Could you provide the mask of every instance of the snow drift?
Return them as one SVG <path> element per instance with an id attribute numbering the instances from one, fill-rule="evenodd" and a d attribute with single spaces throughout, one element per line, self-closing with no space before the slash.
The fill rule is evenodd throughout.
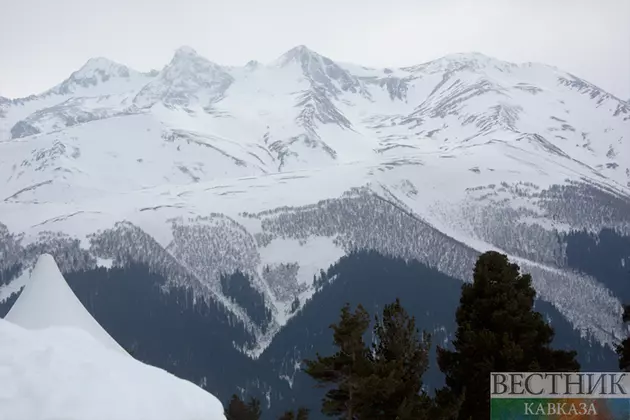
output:
<path id="1" fill-rule="evenodd" d="M 222 404 L 213 396 L 191 382 L 180 379 L 161 369 L 144 364 L 130 357 L 102 328 L 89 314 L 74 295 L 61 275 L 51 255 L 44 255 L 39 258 L 28 285 L 5 320 L 0 321 L 0 420 L 193 420 L 225 420 Z"/>
<path id="2" fill-rule="evenodd" d="M 0 319 L 0 420 L 162 420 L 225 420 L 222 405 L 216 398 L 190 382 L 182 380 L 160 369 L 145 364 L 105 348 L 89 334 L 77 328 L 57 326 L 39 330 L 28 330 Z"/>
<path id="3" fill-rule="evenodd" d="M 29 282 L 5 318 L 8 321 L 28 329 L 39 329 L 54 326 L 64 326 L 75 327 L 86 332 L 103 345 L 108 348 L 127 354 L 124 350 L 96 321 L 89 313 L 74 294 L 60 272 L 52 256 L 48 254 L 40 256 L 31 274 Z"/>

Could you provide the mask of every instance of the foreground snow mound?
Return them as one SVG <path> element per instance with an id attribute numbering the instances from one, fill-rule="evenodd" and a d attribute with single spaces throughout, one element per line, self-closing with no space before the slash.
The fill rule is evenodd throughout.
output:
<path id="1" fill-rule="evenodd" d="M 37 330 L 29 330 L 0 319 L 0 403 L 0 420 L 205 420 L 225 420 L 222 404 L 213 396 L 192 383 L 180 379 L 163 370 L 144 364 L 134 359 L 103 347 L 96 339 L 86 332 L 73 327 L 53 327 Z"/>
<path id="2" fill-rule="evenodd" d="M 8 321 L 28 329 L 39 329 L 54 326 L 66 326 L 75 327 L 86 332 L 106 347 L 120 352 L 127 355 L 123 348 L 108 334 L 88 312 L 75 295 L 63 277 L 53 257 L 48 254 L 43 254 L 39 258 L 31 274 L 29 282 L 5 318 Z"/>

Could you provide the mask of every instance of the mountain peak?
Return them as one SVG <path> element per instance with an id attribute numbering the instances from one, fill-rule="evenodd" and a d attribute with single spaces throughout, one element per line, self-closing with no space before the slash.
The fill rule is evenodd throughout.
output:
<path id="1" fill-rule="evenodd" d="M 189 46 L 181 46 L 175 50 L 175 52 L 170 62 L 162 71 L 163 72 L 168 71 L 169 69 L 186 67 L 187 68 L 196 68 L 197 71 L 211 67 L 211 68 L 222 69 L 222 66 L 211 61 L 199 54 L 196 50 Z"/>
<path id="2" fill-rule="evenodd" d="M 124 66 L 122 65 L 117 63 L 105 57 L 99 56 L 97 57 L 93 57 L 88 59 L 82 68 L 108 67 L 111 66 Z"/>
<path id="3" fill-rule="evenodd" d="M 201 66 L 205 67 L 209 66 L 219 68 L 223 68 L 218 64 L 214 63 L 198 53 L 195 49 L 189 46 L 182 46 L 177 48 L 170 63 L 166 67 L 163 71 L 167 68 L 175 66 L 175 67 L 184 66 Z"/>
<path id="4" fill-rule="evenodd" d="M 246 64 L 245 68 L 250 70 L 254 70 L 260 67 L 261 63 L 256 60 L 251 60 Z"/>
<path id="5" fill-rule="evenodd" d="M 276 64 L 282 67 L 292 62 L 297 62 L 301 64 L 307 63 L 312 60 L 318 60 L 324 57 L 304 45 L 299 45 L 294 47 L 285 53 L 278 59 L 276 60 Z"/>
<path id="6" fill-rule="evenodd" d="M 287 53 L 295 52 L 298 53 L 315 53 L 315 52 L 303 44 L 301 44 L 290 49 Z"/>
<path id="7" fill-rule="evenodd" d="M 108 76 L 129 77 L 130 73 L 130 69 L 126 66 L 104 57 L 95 57 L 87 60 L 87 62 L 77 71 L 72 74 L 70 78 L 78 79 L 92 76 L 96 73 L 101 74 L 101 76 Z"/>
<path id="8" fill-rule="evenodd" d="M 169 106 L 190 106 L 200 100 L 204 102 L 201 106 L 207 106 L 211 101 L 219 98 L 234 80 L 226 71 L 224 67 L 210 61 L 196 52 L 192 47 L 182 46 L 176 50 L 171 62 L 161 71 L 159 75 L 141 90 L 134 99 L 134 104 L 141 108 L 150 107 L 160 101 Z"/>
<path id="9" fill-rule="evenodd" d="M 431 73 L 448 71 L 469 70 L 480 70 L 494 67 L 503 70 L 508 70 L 517 66 L 516 64 L 500 60 L 482 53 L 473 51 L 474 52 L 462 52 L 449 54 L 428 62 L 413 66 L 404 68 L 403 69 L 411 71 L 419 71 Z"/>
<path id="10" fill-rule="evenodd" d="M 71 94 L 80 88 L 89 88 L 108 81 L 114 78 L 123 79 L 127 79 L 139 73 L 122 64 L 116 62 L 104 57 L 95 57 L 89 59 L 80 69 L 72 73 L 70 77 L 54 88 L 49 92 L 60 94 Z"/>
<path id="11" fill-rule="evenodd" d="M 365 93 L 358 79 L 345 69 L 329 58 L 322 55 L 310 49 L 304 45 L 299 45 L 284 53 L 273 65 L 277 67 L 285 67 L 292 63 L 300 67 L 303 76 L 310 80 L 311 84 L 319 89 L 323 89 L 328 94 L 334 97 L 343 91 L 349 91 L 355 93 L 360 91 Z"/>
<path id="12" fill-rule="evenodd" d="M 479 52 L 474 51 L 464 53 L 462 52 L 449 54 L 441 57 L 431 62 L 456 63 L 464 65 L 479 67 L 480 66 L 485 66 L 498 63 L 504 63 L 503 61 Z"/>
<path id="13" fill-rule="evenodd" d="M 175 52 L 175 57 L 183 57 L 198 56 L 198 55 L 197 51 L 193 48 L 189 46 L 183 45 L 185 46 L 180 46 Z"/>

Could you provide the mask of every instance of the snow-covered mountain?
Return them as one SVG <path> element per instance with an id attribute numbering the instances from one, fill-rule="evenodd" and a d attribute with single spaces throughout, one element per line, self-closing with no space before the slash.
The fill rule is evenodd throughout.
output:
<path id="1" fill-rule="evenodd" d="M 291 306 L 297 296 L 302 301 L 313 293 L 312 277 L 352 249 L 362 248 L 419 260 L 457 278 L 467 281 L 477 254 L 491 248 L 506 252 L 533 276 L 540 297 L 554 304 L 579 330 L 592 332 L 601 342 L 610 343 L 621 330 L 619 299 L 601 282 L 568 269 L 560 233 L 584 229 L 597 232 L 606 226 L 630 235 L 630 105 L 576 76 L 542 64 L 512 64 L 479 54 L 455 54 L 413 67 L 376 69 L 334 61 L 300 45 L 267 65 L 251 62 L 242 67 L 221 66 L 197 54 L 191 47 L 181 47 L 161 71 L 144 74 L 102 58 L 92 60 L 62 83 L 41 95 L 0 101 L 0 231 L 1 268 L 13 267 L 17 261 L 32 261 L 42 250 L 55 254 L 64 270 L 137 261 L 147 263 L 175 284 L 185 284 L 226 306 L 252 329 L 259 342 L 253 353 L 263 348 L 292 315 Z M 247 275 L 273 315 L 268 326 L 252 320 L 246 309 L 226 296 L 219 279 L 238 270 Z M 23 275 L 0 290 L 0 301 L 21 286 Z"/>
<path id="2" fill-rule="evenodd" d="M 139 362 L 128 355 L 101 327 L 81 304 L 63 278 L 52 256 L 44 254 L 38 260 L 31 274 L 27 285 L 5 320 L 0 319 L 0 384 L 2 399 L 1 420 L 41 420 L 54 418 L 72 420 L 127 419 L 200 419 L 225 420 L 221 403 L 213 396 L 192 383 L 180 379 L 161 369 Z"/>

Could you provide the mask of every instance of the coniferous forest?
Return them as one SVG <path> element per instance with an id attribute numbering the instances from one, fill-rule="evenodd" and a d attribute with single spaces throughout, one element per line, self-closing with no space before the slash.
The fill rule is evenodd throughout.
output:
<path id="1" fill-rule="evenodd" d="M 327 354 L 316 353 L 314 358 L 304 360 L 304 372 L 325 391 L 319 407 L 321 413 L 328 417 L 351 420 L 481 420 L 490 418 L 490 385 L 488 379 L 491 372 L 549 371 L 554 372 L 579 371 L 581 367 L 575 350 L 554 348 L 553 344 L 555 332 L 540 312 L 534 310 L 535 296 L 531 276 L 520 272 L 518 265 L 511 263 L 506 256 L 496 252 L 488 252 L 480 256 L 474 269 L 473 282 L 462 285 L 456 316 L 456 338 L 447 346 L 436 345 L 439 370 L 446 376 L 445 384 L 431 395 L 423 385 L 423 377 L 429 366 L 431 334 L 417 328 L 416 319 L 406 311 L 399 298 L 383 307 L 382 315 L 376 315 L 372 323 L 369 312 L 360 303 L 355 307 L 347 303 L 341 308 L 337 322 L 331 324 L 333 349 Z M 258 401 L 253 398 L 247 406 L 234 394 L 226 409 L 227 420 L 252 420 L 261 418 Z M 620 369 L 628 370 L 628 350 L 630 338 L 626 338 L 617 348 Z M 309 409 L 301 407 L 296 413 L 289 411 L 277 418 L 282 419 L 308 418 Z M 630 322 L 630 305 L 623 313 L 623 322 Z M 372 324 L 371 341 L 365 339 Z"/>
<path id="2" fill-rule="evenodd" d="M 630 370 L 630 339 L 621 336 L 615 352 L 580 334 L 551 304 L 537 299 L 529 276 L 500 254 L 491 251 L 480 256 L 467 284 L 420 263 L 386 256 L 370 251 L 356 251 L 343 257 L 314 280 L 318 290 L 307 302 L 296 302 L 295 314 L 256 360 L 238 351 L 254 341 L 253 335 L 230 311 L 215 301 L 195 297 L 190 289 L 167 285 L 167 280 L 141 264 L 64 273 L 69 285 L 96 320 L 135 357 L 199 384 L 222 400 L 228 420 L 383 419 L 457 419 L 488 419 L 489 403 L 488 377 L 490 371 L 562 370 L 605 371 Z M 612 233 L 604 241 L 579 232 L 565 238 L 569 262 L 574 269 L 590 274 L 619 292 L 621 297 L 630 278 L 619 264 L 618 253 L 610 257 L 611 269 L 590 262 L 625 244 Z M 227 295 L 245 306 L 252 319 L 263 322 L 268 317 L 263 300 L 241 272 L 221 278 L 221 286 Z M 0 305 L 0 316 L 6 313 L 18 295 L 14 295 Z M 630 308 L 626 308 L 623 321 L 630 324 Z M 501 359 L 489 355 L 499 352 Z"/>

